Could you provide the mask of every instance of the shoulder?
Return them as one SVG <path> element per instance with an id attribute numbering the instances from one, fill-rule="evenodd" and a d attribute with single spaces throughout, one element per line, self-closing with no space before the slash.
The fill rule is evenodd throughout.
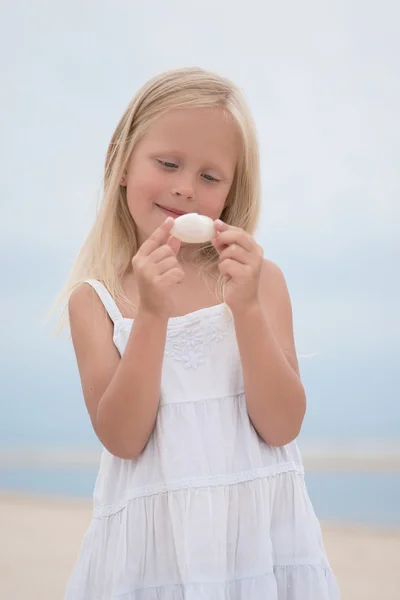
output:
<path id="1" fill-rule="evenodd" d="M 88 310 L 88 305 L 93 303 L 96 299 L 97 295 L 93 287 L 85 282 L 84 282 L 77 285 L 72 291 L 69 298 L 68 304 L 68 308 L 70 316 L 78 314 L 82 311 Z"/>
<path id="2" fill-rule="evenodd" d="M 285 276 L 281 268 L 276 263 L 269 259 L 263 259 L 263 263 L 261 273 L 261 278 L 260 282 L 262 295 L 265 300 L 285 300 L 290 302 L 290 298 Z"/>
<path id="3" fill-rule="evenodd" d="M 118 357 L 117 351 L 113 342 L 113 324 L 103 304 L 94 288 L 89 283 L 80 283 L 71 293 L 68 304 L 69 321 L 71 336 L 80 372 L 91 370 L 91 366 L 103 361 L 113 361 L 113 365 Z"/>
<path id="4" fill-rule="evenodd" d="M 79 284 L 75 287 L 70 295 L 68 303 L 68 311 L 71 327 L 80 323 L 88 324 L 100 318 L 108 320 L 107 312 L 96 291 L 90 284 L 84 282 Z"/>

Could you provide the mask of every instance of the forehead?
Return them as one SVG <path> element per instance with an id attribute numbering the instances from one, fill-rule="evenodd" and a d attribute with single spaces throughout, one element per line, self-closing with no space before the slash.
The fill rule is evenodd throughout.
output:
<path id="1" fill-rule="evenodd" d="M 220 162 L 236 164 L 240 149 L 240 138 L 238 129 L 232 117 L 221 109 L 211 108 L 187 108 L 169 111 L 157 118 L 152 124 L 143 139 L 143 145 L 158 151 L 175 151 L 203 161 L 208 159 L 214 162 Z"/>

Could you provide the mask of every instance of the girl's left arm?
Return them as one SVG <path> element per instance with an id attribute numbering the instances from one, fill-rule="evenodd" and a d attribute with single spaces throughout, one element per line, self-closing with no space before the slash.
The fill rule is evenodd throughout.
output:
<path id="1" fill-rule="evenodd" d="M 296 438 L 300 431 L 306 408 L 306 395 L 300 377 L 294 341 L 291 302 L 284 277 L 278 266 L 272 262 L 264 260 L 261 249 L 252 237 L 239 228 L 232 227 L 216 221 L 217 234 L 213 242 L 220 255 L 219 269 L 226 276 L 225 301 L 232 311 L 243 372 L 245 392 L 248 412 L 254 427 L 265 442 L 273 446 L 283 446 Z"/>

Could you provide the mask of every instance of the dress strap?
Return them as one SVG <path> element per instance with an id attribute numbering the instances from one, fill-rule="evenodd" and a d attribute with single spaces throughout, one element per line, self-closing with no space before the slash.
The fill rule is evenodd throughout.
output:
<path id="1" fill-rule="evenodd" d="M 111 295 L 107 289 L 99 280 L 89 279 L 84 282 L 92 286 L 97 293 L 104 306 L 106 309 L 109 316 L 114 323 L 119 320 L 123 318 L 121 313 L 118 308 L 114 300 Z"/>

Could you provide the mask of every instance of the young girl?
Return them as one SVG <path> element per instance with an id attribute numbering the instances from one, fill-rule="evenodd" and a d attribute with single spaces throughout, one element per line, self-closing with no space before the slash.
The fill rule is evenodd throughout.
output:
<path id="1" fill-rule="evenodd" d="M 338 600 L 338 589 L 324 550 L 320 527 L 306 491 L 303 468 L 296 442 L 305 412 L 306 399 L 298 368 L 292 325 L 291 305 L 282 271 L 266 258 L 252 236 L 259 213 L 259 171 L 257 143 L 252 121 L 240 92 L 230 81 L 199 69 L 184 69 L 162 74 L 145 85 L 127 108 L 114 133 L 106 157 L 103 204 L 69 281 L 69 321 L 85 400 L 94 430 L 104 447 L 94 494 L 94 515 L 65 594 L 68 600 Z M 215 235 L 209 244 L 184 244 L 170 234 L 176 216 L 194 211 L 215 220 Z"/>

